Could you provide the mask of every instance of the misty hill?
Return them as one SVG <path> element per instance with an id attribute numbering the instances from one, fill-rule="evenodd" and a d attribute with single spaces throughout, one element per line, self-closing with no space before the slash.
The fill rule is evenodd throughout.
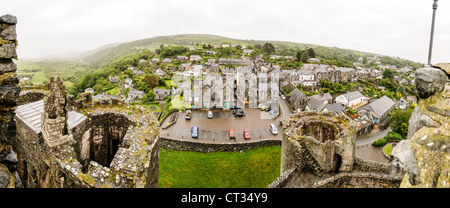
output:
<path id="1" fill-rule="evenodd" d="M 332 60 L 344 59 L 350 61 L 355 61 L 360 57 L 374 57 L 376 54 L 332 47 L 328 47 L 310 44 L 280 41 L 256 40 L 248 40 L 234 39 L 220 36 L 203 34 L 179 34 L 181 35 L 161 36 L 117 44 L 111 44 L 86 53 L 84 57 L 86 61 L 91 63 L 93 67 L 99 67 L 121 57 L 131 54 L 141 52 L 147 50 L 153 50 L 160 47 L 160 45 L 168 46 L 173 45 L 192 46 L 206 44 L 221 44 L 226 43 L 230 44 L 251 45 L 262 44 L 269 42 L 273 44 L 275 48 L 275 54 L 280 55 L 287 55 L 294 56 L 297 51 L 309 48 L 313 48 L 317 57 Z M 393 63 L 385 63 L 383 64 L 402 65 L 415 65 L 420 67 L 421 64 L 408 61 L 406 63 L 402 63 L 406 60 L 400 60 L 400 62 L 396 63 L 396 59 L 387 61 Z"/>

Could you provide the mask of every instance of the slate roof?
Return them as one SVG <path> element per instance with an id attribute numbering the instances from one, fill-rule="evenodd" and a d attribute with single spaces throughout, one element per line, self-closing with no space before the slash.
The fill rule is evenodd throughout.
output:
<path id="1" fill-rule="evenodd" d="M 359 91 L 355 91 L 353 92 L 346 92 L 348 93 L 341 95 L 344 96 L 348 101 L 349 102 L 350 102 L 354 100 L 358 99 L 362 97 L 364 97 Z"/>
<path id="2" fill-rule="evenodd" d="M 41 115 L 44 111 L 44 100 L 34 102 L 18 106 L 16 110 L 16 116 L 23 122 L 31 129 L 37 133 L 41 133 Z M 69 129 L 72 129 L 87 118 L 87 117 L 82 114 L 78 113 L 74 111 L 69 111 L 68 114 L 68 123 Z"/>
<path id="3" fill-rule="evenodd" d="M 326 111 L 334 112 L 338 114 L 346 113 L 345 112 L 345 108 L 342 104 L 338 103 L 334 103 L 336 104 L 329 104 L 325 106 L 327 107 L 324 107 L 328 110 Z"/>
<path id="4" fill-rule="evenodd" d="M 378 99 L 371 103 L 363 107 L 363 108 L 368 109 L 373 111 L 379 116 L 380 116 L 387 112 L 391 107 L 395 105 L 395 101 L 386 96 L 384 96 L 379 99 Z"/>

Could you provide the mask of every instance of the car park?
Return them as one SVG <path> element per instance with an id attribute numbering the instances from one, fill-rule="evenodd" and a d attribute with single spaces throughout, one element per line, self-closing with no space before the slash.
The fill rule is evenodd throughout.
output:
<path id="1" fill-rule="evenodd" d="M 270 132 L 274 135 L 277 135 L 278 133 L 278 131 L 275 125 L 274 124 L 270 124 L 269 127 Z"/>
<path id="2" fill-rule="evenodd" d="M 250 135 L 249 130 L 247 130 L 247 129 L 243 131 L 243 135 L 245 140 L 249 140 L 250 139 Z"/>

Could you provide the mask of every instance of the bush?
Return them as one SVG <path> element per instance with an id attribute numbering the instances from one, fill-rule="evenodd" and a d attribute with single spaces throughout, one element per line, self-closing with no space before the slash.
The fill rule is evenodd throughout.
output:
<path id="1" fill-rule="evenodd" d="M 384 137 L 382 138 L 381 138 L 377 140 L 372 143 L 373 146 L 378 147 L 386 145 L 387 141 L 385 137 Z"/>
<path id="2" fill-rule="evenodd" d="M 385 137 L 386 140 L 400 140 L 404 139 L 400 133 L 392 131 L 389 131 Z"/>

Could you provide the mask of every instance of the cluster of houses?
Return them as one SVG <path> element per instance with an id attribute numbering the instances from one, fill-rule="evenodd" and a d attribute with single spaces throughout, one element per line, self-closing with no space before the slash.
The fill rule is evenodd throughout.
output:
<path id="1" fill-rule="evenodd" d="M 400 100 L 396 102 L 386 96 L 380 98 L 372 101 L 368 98 L 364 96 L 358 91 L 348 92 L 344 94 L 340 95 L 333 99 L 331 95 L 328 93 L 318 95 L 314 95 L 310 97 L 306 96 L 304 92 L 296 88 L 290 93 L 289 102 L 294 111 L 302 111 L 306 110 L 308 111 L 312 110 L 318 112 L 334 112 L 338 114 L 348 114 L 347 109 L 353 109 L 357 112 L 353 117 L 357 124 L 357 135 L 368 133 L 376 125 L 380 128 L 387 128 L 390 114 L 394 108 L 398 108 L 405 110 L 409 103 L 405 100 L 400 99 Z"/>
<path id="2" fill-rule="evenodd" d="M 375 69 L 368 69 L 362 68 L 358 69 L 339 67 L 334 67 L 330 65 L 324 64 L 304 64 L 300 69 L 284 70 L 280 71 L 283 81 L 280 83 L 282 87 L 287 86 L 294 89 L 297 85 L 308 86 L 317 86 L 320 81 L 325 79 L 329 81 L 334 83 L 347 82 L 354 82 L 360 79 L 382 79 L 382 71 Z"/>
<path id="3" fill-rule="evenodd" d="M 292 90 L 287 101 L 294 111 L 312 110 L 318 112 L 326 111 L 341 114 L 346 114 L 348 109 L 353 109 L 357 116 L 352 118 L 357 122 L 357 135 L 367 133 L 376 125 L 382 128 L 386 127 L 392 108 L 406 109 L 410 101 L 414 102 L 412 97 L 405 100 L 400 100 L 396 102 L 385 96 L 375 100 L 371 100 L 357 91 L 345 93 L 334 98 L 328 93 L 321 94 L 308 97 L 296 87 L 299 85 L 307 87 L 317 87 L 321 81 L 325 79 L 332 83 L 354 82 L 360 79 L 382 79 L 382 70 L 364 68 L 356 63 L 355 68 L 336 67 L 325 64 L 321 64 L 319 59 L 311 58 L 299 69 L 282 70 L 280 66 L 265 62 L 260 56 L 250 60 L 247 56 L 255 51 L 244 47 L 242 58 L 223 58 L 203 60 L 200 55 L 182 56 L 176 56 L 171 58 L 144 60 L 139 61 L 140 65 L 161 63 L 169 64 L 175 61 L 181 61 L 180 65 L 168 69 L 174 74 L 171 83 L 177 85 L 171 89 L 154 89 L 155 100 L 166 100 L 170 95 L 177 94 L 182 95 L 184 106 L 190 106 L 195 109 L 232 109 L 238 107 L 246 107 L 255 108 L 261 105 L 270 106 L 277 106 L 278 97 L 284 86 Z M 120 84 L 123 89 L 128 89 L 128 96 L 123 100 L 128 103 L 134 102 L 144 96 L 145 92 L 134 89 L 131 77 L 119 82 L 119 76 L 110 76 L 108 82 Z M 136 67 L 128 67 L 134 76 L 141 76 L 146 73 Z M 271 59 L 295 60 L 292 56 L 270 55 Z M 152 73 L 159 77 L 168 76 L 163 69 L 157 69 Z M 214 48 L 236 47 L 237 44 L 214 45 Z M 110 95 L 101 92 L 93 99 L 101 99 Z M 411 66 L 400 69 L 406 73 L 412 71 Z M 367 60 L 373 62 L 379 62 L 379 58 L 375 57 Z M 202 51 L 206 54 L 214 54 L 214 51 Z M 380 66 L 381 69 L 394 67 L 392 66 Z M 278 108 L 272 110 L 272 113 L 277 113 Z M 91 88 L 85 91 L 93 91 Z"/>

